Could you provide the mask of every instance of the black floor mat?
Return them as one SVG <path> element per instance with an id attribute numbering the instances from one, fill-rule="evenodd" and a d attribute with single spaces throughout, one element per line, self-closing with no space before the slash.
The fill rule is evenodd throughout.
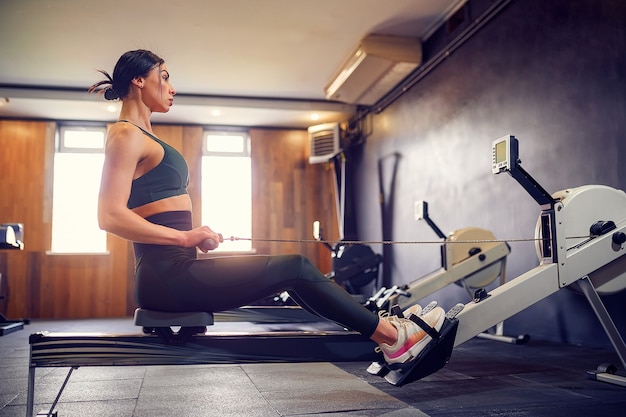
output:
<path id="1" fill-rule="evenodd" d="M 564 416 L 571 417 L 575 416 L 624 415 L 626 408 L 626 388 L 588 379 L 586 371 L 595 370 L 601 363 L 611 363 L 617 366 L 619 374 L 625 375 L 616 353 L 602 349 L 596 349 L 534 341 L 524 345 L 516 345 L 475 338 L 454 349 L 449 363 L 441 370 L 422 379 L 401 387 L 392 386 L 382 378 L 368 374 L 365 370 L 369 364 L 347 363 L 336 363 L 335 365 L 431 416 Z"/>

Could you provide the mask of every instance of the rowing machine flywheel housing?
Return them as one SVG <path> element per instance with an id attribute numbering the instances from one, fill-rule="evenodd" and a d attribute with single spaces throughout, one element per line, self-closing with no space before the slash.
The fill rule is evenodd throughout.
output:
<path id="1" fill-rule="evenodd" d="M 559 191 L 553 194 L 553 198 L 563 204 L 560 210 L 566 236 L 560 236 L 560 245 L 566 245 L 567 251 L 580 250 L 585 244 L 593 239 L 600 233 L 612 233 L 613 228 L 607 227 L 605 231 L 602 226 L 623 222 L 626 211 L 626 195 L 624 191 L 601 185 L 588 185 Z M 617 261 L 617 260 L 592 273 L 589 277 L 599 295 L 610 295 L 626 289 L 626 273 L 624 269 L 624 259 Z M 542 247 L 545 237 L 543 224 L 541 214 L 537 221 L 535 233 L 537 254 L 541 263 L 543 251 Z M 606 250 L 623 250 L 622 244 L 613 243 L 614 247 Z M 604 275 L 613 277 L 617 271 L 619 278 L 606 281 Z M 573 282 L 581 277 L 573 276 L 568 278 Z M 577 290 L 577 285 L 569 285 L 570 289 Z M 565 258 L 560 262 L 567 262 Z"/>
<path id="2" fill-rule="evenodd" d="M 333 269 L 332 278 L 337 282 L 345 286 L 348 291 L 352 293 L 356 293 L 361 288 L 378 279 L 379 273 L 379 267 L 382 260 L 382 256 L 374 253 L 369 246 L 361 244 L 348 244 L 344 245 L 340 244 L 332 253 L 332 261 Z"/>

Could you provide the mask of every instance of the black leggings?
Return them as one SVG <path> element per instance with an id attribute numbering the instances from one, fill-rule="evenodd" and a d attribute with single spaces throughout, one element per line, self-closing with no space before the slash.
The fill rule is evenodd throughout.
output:
<path id="1" fill-rule="evenodd" d="M 378 325 L 378 316 L 366 309 L 341 287 L 326 277 L 302 255 L 290 255 L 268 256 L 261 255 L 218 257 L 207 259 L 196 259 L 196 249 L 173 246 L 140 244 L 134 243 L 136 261 L 135 294 L 138 305 L 142 308 L 164 311 L 201 311 L 216 312 L 243 306 L 285 290 L 303 308 L 315 314 L 369 337 Z M 161 213 L 147 218 L 150 222 L 183 230 L 191 229 L 191 213 L 186 211 Z"/>

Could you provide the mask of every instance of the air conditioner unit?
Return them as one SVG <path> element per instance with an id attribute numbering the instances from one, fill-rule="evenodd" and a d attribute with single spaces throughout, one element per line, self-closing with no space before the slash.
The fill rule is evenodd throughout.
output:
<path id="1" fill-rule="evenodd" d="M 340 131 L 338 123 L 328 123 L 308 127 L 310 150 L 309 163 L 312 164 L 327 162 L 341 151 L 340 142 Z"/>
<path id="2" fill-rule="evenodd" d="M 416 38 L 382 35 L 369 35 L 362 40 L 356 49 L 337 72 L 325 88 L 326 99 L 340 101 L 353 104 L 372 105 L 389 92 L 421 64 L 422 56 L 421 42 Z"/>

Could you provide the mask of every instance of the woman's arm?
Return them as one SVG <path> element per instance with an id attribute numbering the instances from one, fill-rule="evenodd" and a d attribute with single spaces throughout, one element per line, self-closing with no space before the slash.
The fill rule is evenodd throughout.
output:
<path id="1" fill-rule="evenodd" d="M 207 238 L 216 239 L 217 235 L 209 228 L 205 226 L 188 231 L 180 231 L 148 222 L 126 206 L 130 193 L 132 181 L 138 164 L 147 156 L 148 152 L 145 137 L 139 130 L 125 124 L 112 126 L 108 135 L 98 203 L 98 220 L 100 228 L 133 242 L 191 247 L 200 244 Z"/>

